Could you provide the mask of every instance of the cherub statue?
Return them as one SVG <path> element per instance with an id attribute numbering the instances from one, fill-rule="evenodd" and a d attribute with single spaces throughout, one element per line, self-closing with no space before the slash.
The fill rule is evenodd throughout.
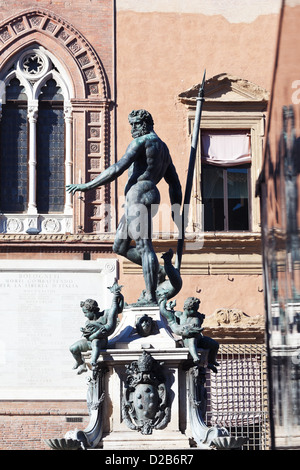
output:
<path id="1" fill-rule="evenodd" d="M 96 301 L 92 299 L 88 299 L 80 303 L 80 305 L 84 314 L 87 319 L 85 326 L 80 329 L 82 333 L 83 337 L 70 346 L 70 351 L 75 359 L 75 364 L 73 369 L 78 369 L 77 373 L 80 374 L 87 371 L 87 366 L 81 354 L 90 350 L 91 350 L 91 363 L 93 368 L 95 368 L 101 350 L 106 349 L 108 342 L 108 338 L 114 331 L 117 325 L 117 316 L 122 312 L 124 305 L 124 299 L 121 290 L 122 286 L 118 286 L 117 279 L 109 289 L 113 294 L 112 307 L 101 312 Z"/>
<path id="2" fill-rule="evenodd" d="M 159 305 L 161 314 L 167 319 L 169 327 L 177 335 L 182 337 L 184 346 L 188 348 L 193 360 L 196 365 L 200 362 L 197 349 L 200 348 L 209 350 L 208 359 L 208 366 L 213 372 L 217 372 L 216 366 L 220 365 L 216 362 L 216 356 L 220 345 L 213 339 L 202 335 L 203 328 L 202 326 L 205 316 L 205 315 L 199 312 L 200 300 L 195 297 L 189 297 L 185 300 L 183 312 L 174 310 L 176 303 L 175 299 L 167 304 L 167 297 L 163 297 L 159 299 Z"/>

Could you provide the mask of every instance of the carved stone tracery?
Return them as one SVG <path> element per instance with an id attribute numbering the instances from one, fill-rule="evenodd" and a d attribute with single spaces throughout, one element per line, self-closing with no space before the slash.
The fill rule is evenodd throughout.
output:
<path id="1" fill-rule="evenodd" d="M 39 31 L 47 35 L 52 37 L 62 45 L 74 58 L 81 72 L 86 88 L 86 98 L 89 96 L 96 97 L 107 98 L 107 86 L 102 64 L 96 53 L 91 45 L 72 25 L 54 13 L 47 10 L 39 9 L 26 11 L 15 17 L 10 18 L 0 25 L 0 49 L 2 52 L 15 41 L 20 39 L 23 35 L 27 35 L 35 31 Z"/>

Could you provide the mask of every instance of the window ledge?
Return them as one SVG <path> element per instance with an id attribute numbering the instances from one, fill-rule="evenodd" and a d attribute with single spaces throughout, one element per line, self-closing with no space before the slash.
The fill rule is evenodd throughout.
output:
<path id="1" fill-rule="evenodd" d="M 241 231 L 233 232 L 227 231 L 229 232 L 204 232 L 204 238 L 205 242 L 213 241 L 214 243 L 219 240 L 223 242 L 231 241 L 236 240 L 240 242 L 242 241 L 247 242 L 256 242 L 261 240 L 261 233 L 259 232 L 255 232 Z"/>

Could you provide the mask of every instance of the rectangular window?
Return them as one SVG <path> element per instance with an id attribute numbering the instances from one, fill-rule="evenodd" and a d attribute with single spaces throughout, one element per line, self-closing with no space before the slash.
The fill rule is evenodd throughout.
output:
<path id="1" fill-rule="evenodd" d="M 204 206 L 204 231 L 230 231 L 249 230 L 249 182 L 250 170 L 249 166 L 223 167 L 215 167 L 211 165 L 202 165 L 202 202 Z"/>
<path id="2" fill-rule="evenodd" d="M 201 135 L 201 156 L 202 160 L 201 179 L 202 202 L 204 206 L 204 231 L 246 231 L 250 230 L 249 196 L 251 159 L 250 139 L 248 131 L 241 131 L 203 131 Z"/>

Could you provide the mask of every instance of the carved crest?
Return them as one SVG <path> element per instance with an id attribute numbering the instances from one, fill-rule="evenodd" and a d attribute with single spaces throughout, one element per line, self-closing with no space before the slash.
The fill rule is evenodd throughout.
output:
<path id="1" fill-rule="evenodd" d="M 126 383 L 126 389 L 124 393 L 122 405 L 122 413 L 124 421 L 130 429 L 138 430 L 143 434 L 152 434 L 153 429 L 161 429 L 165 427 L 170 420 L 170 408 L 168 405 L 168 395 L 161 363 L 159 363 L 152 357 L 150 353 L 144 351 L 137 361 L 133 361 L 127 368 L 126 372 L 127 376 Z"/>

